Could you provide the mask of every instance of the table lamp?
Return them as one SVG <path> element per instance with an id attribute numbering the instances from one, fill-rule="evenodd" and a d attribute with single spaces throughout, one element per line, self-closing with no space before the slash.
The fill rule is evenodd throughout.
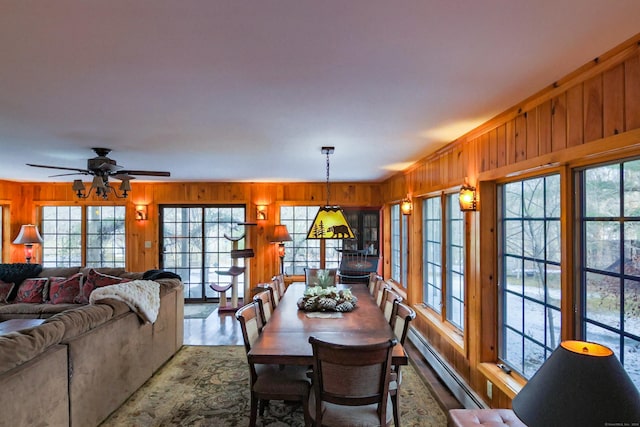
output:
<path id="1" fill-rule="evenodd" d="M 611 349 L 599 344 L 581 341 L 563 341 L 516 396 L 512 403 L 513 412 L 529 427 L 578 426 L 608 426 L 636 425 L 640 420 L 640 394 L 621 364 Z"/>
<path id="2" fill-rule="evenodd" d="M 278 255 L 280 258 L 281 270 L 281 274 L 285 275 L 284 274 L 284 265 L 285 247 L 284 242 L 293 240 L 290 235 L 286 226 L 287 225 L 279 224 L 274 226 L 273 235 L 270 240 L 271 243 L 278 243 Z"/>
<path id="3" fill-rule="evenodd" d="M 30 263 L 33 253 L 33 244 L 38 244 L 43 243 L 43 239 L 40 234 L 36 225 L 30 224 L 22 225 L 19 234 L 13 242 L 15 244 L 23 244 L 25 252 L 26 263 Z"/>

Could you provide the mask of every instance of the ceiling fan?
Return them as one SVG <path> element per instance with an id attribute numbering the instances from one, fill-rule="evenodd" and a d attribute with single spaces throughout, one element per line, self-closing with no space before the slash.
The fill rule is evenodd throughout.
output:
<path id="1" fill-rule="evenodd" d="M 131 189 L 130 180 L 135 178 L 135 175 L 142 176 L 156 176 L 169 177 L 171 172 L 159 171 L 150 171 L 125 169 L 121 166 L 117 165 L 116 161 L 108 157 L 112 149 L 104 148 L 92 148 L 98 157 L 88 159 L 86 169 L 63 167 L 59 166 L 32 164 L 27 163 L 28 166 L 69 171 L 74 172 L 52 175 L 50 177 L 73 175 L 91 175 L 94 177 L 89 192 L 85 192 L 84 184 L 81 179 L 74 180 L 73 189 L 79 198 L 84 198 L 89 197 L 91 191 L 95 189 L 97 195 L 106 199 L 111 192 L 118 198 L 126 198 L 128 193 Z M 119 195 L 114 188 L 109 185 L 109 176 L 121 180 L 120 189 L 123 195 Z"/>

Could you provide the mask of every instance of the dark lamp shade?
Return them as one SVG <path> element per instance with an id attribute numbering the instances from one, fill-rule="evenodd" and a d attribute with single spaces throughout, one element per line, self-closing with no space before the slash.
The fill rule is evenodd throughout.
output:
<path id="1" fill-rule="evenodd" d="M 274 226 L 273 234 L 269 242 L 276 243 L 287 241 L 292 241 L 292 239 L 290 235 L 286 226 L 286 225 L 279 224 Z"/>
<path id="2" fill-rule="evenodd" d="M 620 362 L 609 348 L 598 344 L 580 341 L 564 341 L 550 356 L 514 399 L 512 403 L 513 411 L 528 427 L 632 425 L 640 420 L 640 395 Z"/>
<path id="3" fill-rule="evenodd" d="M 43 239 L 40 234 L 36 225 L 30 224 L 22 225 L 19 234 L 13 242 L 15 244 L 27 244 L 27 245 L 43 243 Z"/>
<path id="4" fill-rule="evenodd" d="M 308 232 L 307 239 L 351 239 L 356 238 L 346 219 L 342 210 L 339 206 L 325 206 L 320 208 Z"/>

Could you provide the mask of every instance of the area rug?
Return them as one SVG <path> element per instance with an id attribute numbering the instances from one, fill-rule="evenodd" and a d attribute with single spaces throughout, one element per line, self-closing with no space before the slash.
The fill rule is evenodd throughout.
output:
<path id="1" fill-rule="evenodd" d="M 213 313 L 218 306 L 218 304 L 212 303 L 205 304 L 185 304 L 184 309 L 184 319 L 204 319 L 208 317 L 212 313 Z"/>
<path id="2" fill-rule="evenodd" d="M 249 422 L 249 373 L 244 348 L 240 346 L 184 346 L 180 351 L 100 426 L 105 427 L 145 427 L 176 426 L 203 427 L 207 426 L 246 427 Z M 447 418 L 411 365 L 403 367 L 403 382 L 401 390 L 401 418 L 403 427 L 445 427 Z M 302 408 L 299 404 L 271 401 L 263 417 L 258 417 L 258 426 L 279 427 L 304 425 Z"/>

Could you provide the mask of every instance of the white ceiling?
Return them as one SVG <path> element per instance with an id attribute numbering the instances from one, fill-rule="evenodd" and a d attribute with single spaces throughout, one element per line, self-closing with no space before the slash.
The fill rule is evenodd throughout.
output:
<path id="1" fill-rule="evenodd" d="M 319 147 L 327 144 L 337 147 L 331 158 L 331 181 L 380 180 L 405 167 L 627 39 L 640 32 L 640 0 L 319 0 L 55 0 L 0 0 L 0 179 L 35 181 L 69 180 L 73 177 L 47 178 L 57 171 L 27 167 L 26 162 L 84 169 L 92 147 L 111 147 L 111 157 L 127 169 L 171 171 L 171 181 L 324 181 L 326 160 Z"/>

